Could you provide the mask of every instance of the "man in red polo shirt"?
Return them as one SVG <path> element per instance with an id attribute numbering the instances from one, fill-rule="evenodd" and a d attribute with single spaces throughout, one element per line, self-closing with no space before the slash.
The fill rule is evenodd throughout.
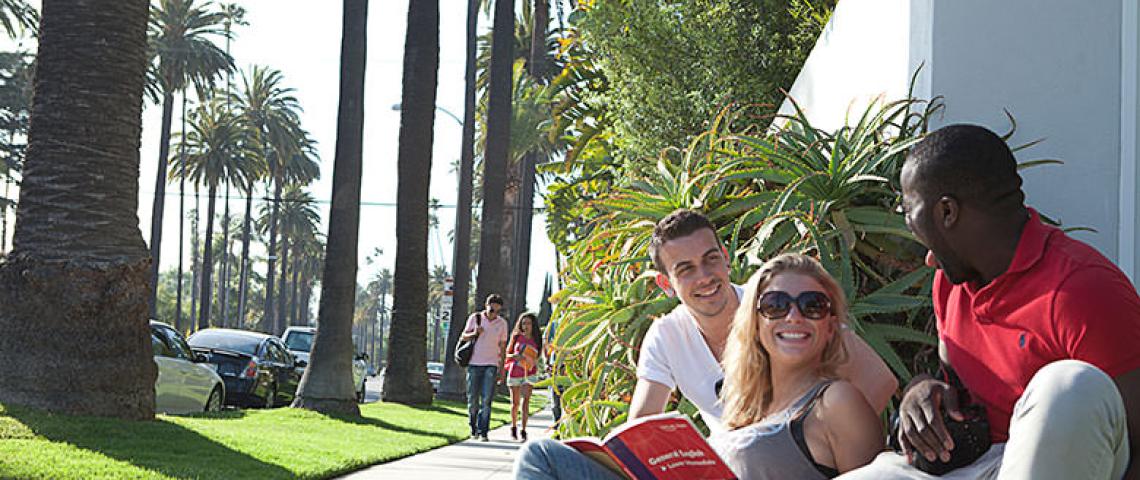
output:
<path id="1" fill-rule="evenodd" d="M 939 352 L 944 368 L 956 373 L 973 402 L 986 408 L 993 446 L 973 463 L 946 474 L 953 478 L 1081 479 L 1138 478 L 1140 467 L 1128 468 L 1140 426 L 1140 298 L 1124 274 L 1096 250 L 1041 222 L 1037 212 L 1025 206 L 1015 159 L 1003 140 L 986 128 L 970 125 L 952 125 L 934 132 L 912 149 L 902 170 L 903 206 L 908 227 L 929 250 L 926 263 L 939 269 L 934 283 L 933 298 L 939 336 Z M 884 452 L 870 465 L 842 478 L 929 478 L 912 465 L 919 454 L 931 462 L 949 462 L 954 445 L 943 420 L 943 412 L 956 421 L 964 419 L 954 387 L 924 374 L 916 377 L 905 390 L 900 409 L 899 441 L 905 455 Z"/>

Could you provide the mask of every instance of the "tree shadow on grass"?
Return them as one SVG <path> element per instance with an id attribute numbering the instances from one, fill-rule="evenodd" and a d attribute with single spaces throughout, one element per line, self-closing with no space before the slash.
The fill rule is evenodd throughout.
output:
<path id="1" fill-rule="evenodd" d="M 202 418 L 216 420 L 238 420 L 246 418 L 248 413 L 247 410 L 234 408 L 215 412 L 197 412 L 188 414 L 172 415 L 173 416 L 184 418 Z"/>
<path id="2" fill-rule="evenodd" d="M 333 420 L 356 425 L 371 426 L 387 430 L 415 434 L 413 435 L 432 437 L 448 440 L 450 443 L 467 437 L 460 435 L 449 435 L 437 432 L 422 430 L 394 424 L 386 421 L 371 417 L 358 416 L 330 413 L 321 413 L 322 416 Z M 443 411 L 446 413 L 452 413 L 441 409 L 437 409 L 437 407 L 425 406 L 410 406 L 410 408 L 425 411 Z"/>
<path id="3" fill-rule="evenodd" d="M 93 417 L 79 417 L 51 414 L 20 407 L 6 407 L 6 414 L 20 422 L 39 436 L 55 442 L 65 443 L 174 478 L 185 479 L 210 478 L 257 478 L 261 479 L 294 478 L 295 474 L 280 466 L 262 461 L 221 444 L 185 427 L 161 419 L 153 421 L 130 421 Z"/>

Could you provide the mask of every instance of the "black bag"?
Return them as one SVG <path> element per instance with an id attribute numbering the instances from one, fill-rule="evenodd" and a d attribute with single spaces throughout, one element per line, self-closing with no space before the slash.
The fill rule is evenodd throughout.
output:
<path id="1" fill-rule="evenodd" d="M 474 351 L 476 341 L 479 339 L 477 334 L 469 339 L 460 341 L 455 350 L 454 359 L 457 364 L 462 367 L 467 367 L 469 364 Z M 481 326 L 482 313 L 476 318 L 477 326 Z"/>
<path id="2" fill-rule="evenodd" d="M 955 420 L 943 411 L 943 421 L 954 443 L 950 461 L 944 462 L 937 458 L 932 462 L 921 455 L 915 455 L 914 466 L 920 470 L 931 475 L 940 476 L 951 471 L 971 464 L 983 455 L 991 446 L 990 427 L 984 407 L 972 403 L 968 392 L 952 370 L 944 369 L 940 372 L 943 379 L 957 391 L 960 404 L 965 405 L 959 409 L 965 418 L 962 422 Z M 901 447 L 898 443 L 899 418 L 896 412 L 891 424 L 890 445 L 893 450 L 901 452 Z"/>

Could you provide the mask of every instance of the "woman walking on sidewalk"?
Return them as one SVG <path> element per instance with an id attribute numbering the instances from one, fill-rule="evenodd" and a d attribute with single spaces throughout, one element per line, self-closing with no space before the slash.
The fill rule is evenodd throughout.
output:
<path id="1" fill-rule="evenodd" d="M 538 361 L 542 345 L 542 334 L 535 315 L 528 311 L 519 316 L 507 347 L 507 359 L 505 364 L 506 376 L 506 383 L 509 388 L 511 401 L 511 435 L 513 440 L 520 440 L 520 432 L 515 427 L 521 409 L 521 440 L 525 442 L 527 438 L 526 430 L 529 413 L 529 403 L 533 384 L 538 382 Z"/>

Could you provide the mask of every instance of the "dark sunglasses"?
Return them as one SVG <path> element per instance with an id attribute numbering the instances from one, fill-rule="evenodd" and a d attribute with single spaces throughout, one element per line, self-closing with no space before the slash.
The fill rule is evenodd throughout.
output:
<path id="1" fill-rule="evenodd" d="M 789 313 L 793 304 L 806 319 L 819 320 L 833 314 L 831 301 L 825 293 L 816 291 L 810 291 L 802 292 L 798 297 L 793 297 L 785 291 L 769 291 L 761 295 L 756 304 L 756 308 L 759 313 L 770 320 L 778 320 L 786 317 Z"/>

